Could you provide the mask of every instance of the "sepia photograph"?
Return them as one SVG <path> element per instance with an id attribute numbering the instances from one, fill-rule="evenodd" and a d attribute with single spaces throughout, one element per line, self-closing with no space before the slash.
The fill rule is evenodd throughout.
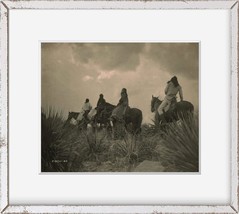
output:
<path id="1" fill-rule="evenodd" d="M 199 87 L 199 54 L 200 47 L 198 42 L 182 42 L 132 43 L 128 42 L 112 43 L 44 42 L 40 44 L 41 58 L 41 172 L 126 172 L 130 173 L 139 172 L 199 172 L 200 167 L 199 156 L 199 127 L 200 110 Z"/>

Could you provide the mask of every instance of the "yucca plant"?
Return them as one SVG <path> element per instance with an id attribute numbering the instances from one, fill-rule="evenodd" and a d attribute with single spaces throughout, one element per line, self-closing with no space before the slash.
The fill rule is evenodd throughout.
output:
<path id="1" fill-rule="evenodd" d="M 46 111 L 42 110 L 41 123 L 41 172 L 55 172 L 72 171 L 72 163 L 76 160 L 80 162 L 84 156 L 84 148 L 88 148 L 84 144 L 84 140 L 77 130 L 77 127 L 64 127 L 64 120 L 61 114 L 55 111 L 51 107 Z M 82 148 L 79 150 L 80 146 Z"/>
<path id="2" fill-rule="evenodd" d="M 104 133 L 103 131 L 99 132 L 96 129 L 95 131 L 89 130 L 87 132 L 83 132 L 86 139 L 87 147 L 88 147 L 87 160 L 91 161 L 95 161 L 100 162 L 100 161 L 99 157 L 104 155 L 107 156 L 108 156 L 109 142 L 107 132 Z M 106 159 L 105 157 L 104 159 Z"/>
<path id="3" fill-rule="evenodd" d="M 129 133 L 125 130 L 124 138 L 121 140 L 115 140 L 112 145 L 110 149 L 110 154 L 113 159 L 114 159 L 113 161 L 120 159 L 120 160 L 124 160 L 126 171 L 130 171 L 131 166 L 135 164 L 138 160 L 138 147 L 136 141 L 136 136 L 134 135 Z"/>
<path id="4" fill-rule="evenodd" d="M 177 171 L 190 172 L 197 172 L 199 169 L 199 128 L 198 119 L 192 115 L 179 121 L 168 124 L 164 132 L 163 139 L 164 137 L 164 145 L 166 148 L 161 153 L 161 158 L 166 161 L 177 169 Z"/>
<path id="5" fill-rule="evenodd" d="M 42 111 L 41 116 L 41 165 L 41 169 L 43 172 L 50 171 L 64 171 L 65 166 L 62 163 L 58 163 L 58 159 L 60 154 L 64 153 L 64 149 L 63 151 L 60 145 L 61 145 L 61 131 L 62 122 L 58 113 L 54 112 L 52 108 L 49 108 L 47 112 Z"/>
<path id="6" fill-rule="evenodd" d="M 146 160 L 152 160 L 154 155 L 155 149 L 156 145 L 157 146 L 161 139 L 161 135 L 158 133 L 151 133 L 150 135 L 148 134 L 144 135 L 143 133 L 142 138 L 142 140 L 138 142 L 138 152 L 139 160 L 140 162 Z"/>

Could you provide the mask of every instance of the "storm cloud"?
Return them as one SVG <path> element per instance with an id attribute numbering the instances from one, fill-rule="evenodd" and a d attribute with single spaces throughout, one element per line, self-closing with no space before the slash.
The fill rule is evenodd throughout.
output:
<path id="1" fill-rule="evenodd" d="M 112 70 L 127 71 L 132 71 L 136 69 L 140 62 L 140 54 L 144 48 L 144 44 L 134 43 L 130 43 L 122 45 L 122 43 L 110 43 L 90 44 L 86 43 L 84 44 L 73 44 L 72 47 L 75 59 L 77 61 L 87 64 L 97 64 L 100 69 L 108 71 Z"/>
<path id="2" fill-rule="evenodd" d="M 158 44 L 153 44 L 155 45 L 150 44 L 148 49 L 149 49 L 147 53 L 147 57 L 152 60 L 152 63 L 155 63 L 163 69 L 170 73 L 174 75 L 182 75 L 188 78 L 192 79 L 196 79 L 198 78 L 199 62 L 199 44 L 197 43 L 162 43 Z"/>
<path id="3" fill-rule="evenodd" d="M 89 98 L 93 106 L 96 105 L 99 94 L 103 93 L 107 101 L 117 105 L 119 99 L 121 88 L 125 87 L 128 91 L 130 102 L 130 106 L 139 108 L 143 111 L 144 117 L 144 122 L 150 122 L 152 115 L 150 112 L 150 101 L 152 93 L 163 98 L 164 94 L 163 92 L 167 81 L 176 74 L 183 89 L 185 99 L 193 103 L 197 109 L 199 98 L 199 93 L 198 89 L 199 77 L 199 43 L 42 43 L 41 50 L 42 91 L 42 107 L 45 108 L 51 106 L 63 112 L 65 117 L 69 111 L 79 111 L 85 99 Z"/>

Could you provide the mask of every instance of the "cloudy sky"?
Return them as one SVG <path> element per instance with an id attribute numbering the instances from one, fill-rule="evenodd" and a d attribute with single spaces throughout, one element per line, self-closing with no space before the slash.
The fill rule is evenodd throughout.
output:
<path id="1" fill-rule="evenodd" d="M 129 99 L 129 103 L 131 107 L 136 107 L 142 110 L 144 119 L 143 122 L 151 122 L 152 114 L 150 111 L 150 103 L 152 95 L 158 96 L 163 100 L 164 94 L 164 89 L 168 80 L 174 75 L 178 76 L 178 80 L 183 89 L 184 99 L 193 103 L 196 109 L 198 109 L 199 99 L 199 47 L 198 43 L 42 43 L 41 52 L 42 88 L 42 108 L 54 107 L 57 111 L 61 111 L 66 118 L 69 111 L 80 111 L 85 99 L 89 98 L 92 105 L 95 107 L 100 93 L 103 93 L 106 101 L 116 105 L 120 97 L 120 92 L 123 87 L 127 88 Z"/>

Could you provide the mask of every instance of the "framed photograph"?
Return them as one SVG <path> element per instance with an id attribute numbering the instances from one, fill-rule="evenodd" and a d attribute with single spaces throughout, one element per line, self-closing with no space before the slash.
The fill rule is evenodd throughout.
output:
<path id="1" fill-rule="evenodd" d="M 1 213 L 238 213 L 238 1 L 133 1 L 1 1 L 1 32 L 0 55 L 1 83 L 1 162 Z"/>
<path id="2" fill-rule="evenodd" d="M 198 91 L 199 79 L 199 43 L 143 43 L 41 43 L 41 106 L 42 110 L 41 115 L 41 172 L 199 172 L 199 144 L 198 111 L 199 95 Z M 153 93 L 162 94 L 160 98 L 151 94 Z M 54 109 L 60 109 L 61 115 Z M 184 152 L 183 158 L 178 152 Z M 179 157 L 174 161 L 172 157 Z M 179 99 L 177 102 L 177 94 L 179 94 Z M 178 153 L 173 155 L 171 152 Z"/>

